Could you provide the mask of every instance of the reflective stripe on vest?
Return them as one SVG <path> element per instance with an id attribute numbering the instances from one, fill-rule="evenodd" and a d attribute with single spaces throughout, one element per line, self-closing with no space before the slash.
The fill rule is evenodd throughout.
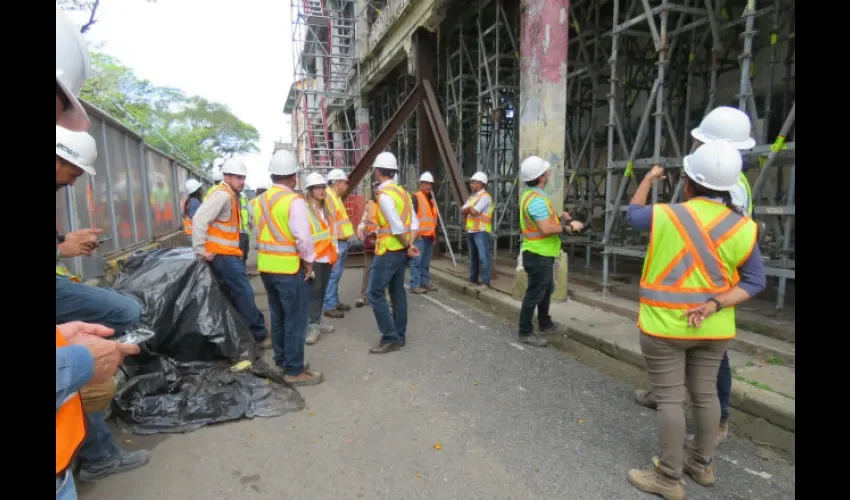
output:
<path id="1" fill-rule="evenodd" d="M 245 233 L 249 232 L 249 225 L 247 205 L 247 200 L 245 196 L 240 193 L 240 232 Z"/>
<path id="2" fill-rule="evenodd" d="M 336 263 L 338 256 L 338 251 L 335 244 L 336 240 L 336 227 L 328 224 L 318 213 L 312 202 L 308 203 L 308 215 L 310 223 L 313 242 L 317 259 L 328 257 L 331 267 Z M 323 204 L 327 211 L 325 215 L 329 217 L 330 208 L 327 204 Z"/>
<path id="3" fill-rule="evenodd" d="M 366 222 L 366 232 L 372 234 L 377 233 L 378 227 L 377 219 L 378 205 L 377 201 L 369 201 L 368 214 L 369 212 Z"/>
<path id="4" fill-rule="evenodd" d="M 537 191 L 533 189 L 527 189 L 521 197 L 520 206 L 521 251 L 529 251 L 536 254 L 549 257 L 558 257 L 560 254 L 560 248 L 561 242 L 559 233 L 547 235 L 542 234 L 536 220 L 531 217 L 528 210 L 531 202 L 536 198 L 542 199 L 546 206 L 549 216 L 549 222 L 560 225 L 560 222 L 548 198 Z"/>
<path id="5" fill-rule="evenodd" d="M 731 210 L 721 203 L 703 199 L 694 199 L 682 204 L 660 204 L 653 207 L 652 228 L 640 284 L 640 309 L 638 325 L 645 333 L 655 336 L 678 339 L 729 339 L 734 337 L 736 332 L 734 307 L 724 308 L 705 320 L 699 328 L 688 326 L 687 318 L 682 316 L 683 310 L 699 306 L 709 299 L 734 287 L 740 281 L 737 269 L 751 253 L 756 243 L 757 227 L 754 221 Z"/>
<path id="6" fill-rule="evenodd" d="M 227 256 L 243 256 L 239 243 L 240 215 L 240 210 L 237 198 L 229 186 L 225 183 L 221 183 L 212 191 L 225 191 L 230 197 L 231 201 L 230 220 L 226 221 L 216 219 L 209 225 L 205 249 L 213 254 Z"/>
<path id="7" fill-rule="evenodd" d="M 83 406 L 78 392 L 67 398 L 56 412 L 56 471 L 57 475 L 66 469 L 70 464 L 75 454 L 81 446 L 86 433 Z M 57 325 L 56 330 L 56 345 L 57 349 L 68 345 Z"/>
<path id="8" fill-rule="evenodd" d="M 418 235 L 425 237 L 432 237 L 436 236 L 436 231 L 437 217 L 435 207 L 427 195 L 420 191 L 418 191 L 413 195 L 417 197 L 418 204 L 417 211 L 417 217 L 419 221 L 419 226 Z"/>
<path id="9" fill-rule="evenodd" d="M 265 273 L 293 275 L 300 270 L 300 257 L 295 240 L 289 228 L 289 218 L 290 206 L 295 199 L 302 196 L 297 193 L 274 186 L 256 198 L 257 204 L 254 213 L 254 224 L 257 229 L 257 263 L 258 271 Z"/>
<path id="10" fill-rule="evenodd" d="M 56 269 L 56 275 L 65 277 L 72 281 L 80 283 L 81 281 L 77 276 L 73 275 L 65 265 L 57 262 Z"/>
<path id="11" fill-rule="evenodd" d="M 348 240 L 354 233 L 354 229 L 343 202 L 332 188 L 328 187 L 326 190 L 328 203 L 336 228 L 337 237 L 342 240 Z"/>
<path id="12" fill-rule="evenodd" d="M 375 203 L 377 206 L 376 221 L 378 227 L 376 232 L 377 237 L 375 254 L 379 256 L 389 251 L 403 250 L 404 246 L 399 236 L 402 235 L 393 235 L 391 227 L 387 218 L 380 207 L 380 203 Z M 413 210 L 410 195 L 400 186 L 396 184 L 390 184 L 379 190 L 378 195 L 385 194 L 391 197 L 404 227 L 405 235 L 411 231 Z"/>
<path id="13" fill-rule="evenodd" d="M 482 231 L 492 233 L 492 217 L 495 207 L 491 197 L 483 188 L 478 194 L 473 194 L 470 198 L 467 206 L 474 208 L 474 207 L 482 197 L 486 196 L 491 198 L 491 202 L 486 214 L 479 214 L 475 216 L 467 214 L 465 226 L 467 231 Z"/>
<path id="14" fill-rule="evenodd" d="M 185 215 L 183 219 L 184 230 L 185 234 L 191 236 L 192 234 L 192 218 L 187 215 Z"/>

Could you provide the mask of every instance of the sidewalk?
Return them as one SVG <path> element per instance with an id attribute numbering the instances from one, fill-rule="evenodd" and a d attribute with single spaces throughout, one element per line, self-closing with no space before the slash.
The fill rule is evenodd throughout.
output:
<path id="1" fill-rule="evenodd" d="M 763 419 L 786 431 L 795 433 L 795 385 L 794 348 L 792 344 L 745 331 L 740 331 L 728 353 L 734 376 L 730 406 L 753 417 Z M 639 368 L 644 368 L 636 324 L 637 306 L 635 302 L 620 298 L 601 298 L 601 294 L 585 287 L 578 287 L 571 282 L 569 286 L 570 301 L 551 305 L 551 314 L 554 320 L 566 327 L 568 337 L 610 356 Z M 494 311 L 517 320 L 521 303 L 510 296 L 510 284 L 513 270 L 505 270 L 500 265 L 491 291 L 475 292 L 466 280 L 467 266 L 459 262 L 457 268 L 448 260 L 435 260 L 432 264 L 432 279 L 442 286 L 475 298 L 493 307 Z"/>

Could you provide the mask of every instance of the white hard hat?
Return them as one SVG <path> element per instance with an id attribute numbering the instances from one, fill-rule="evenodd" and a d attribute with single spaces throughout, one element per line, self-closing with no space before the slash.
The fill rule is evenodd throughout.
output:
<path id="1" fill-rule="evenodd" d="M 419 182 L 424 182 L 435 183 L 433 175 L 429 172 L 425 171 L 421 176 L 420 175 Z"/>
<path id="2" fill-rule="evenodd" d="M 707 188 L 717 191 L 731 191 L 737 184 L 739 175 L 742 169 L 742 158 L 740 153 L 729 141 L 721 140 L 716 140 L 702 145 L 693 153 L 684 157 L 683 162 L 685 171 L 688 177 L 695 182 Z"/>
<path id="3" fill-rule="evenodd" d="M 185 184 L 185 190 L 186 194 L 191 194 L 195 192 L 202 187 L 202 183 L 195 179 L 188 179 Z"/>
<path id="4" fill-rule="evenodd" d="M 377 156 L 372 166 L 373 168 L 377 168 L 389 170 L 398 170 L 397 160 L 393 153 L 386 151 L 377 155 Z"/>
<path id="5" fill-rule="evenodd" d="M 537 156 L 531 156 L 522 161 L 520 168 L 520 179 L 524 182 L 532 181 L 538 178 L 546 172 L 551 167 L 551 163 Z"/>
<path id="6" fill-rule="evenodd" d="M 238 158 L 231 158 L 226 160 L 222 166 L 221 171 L 222 175 L 226 174 L 243 176 L 247 176 L 247 167 L 243 160 Z"/>
<path id="7" fill-rule="evenodd" d="M 692 130 L 691 134 L 693 138 L 703 143 L 707 143 L 717 140 L 726 140 L 735 148 L 741 150 L 750 149 L 755 146 L 755 140 L 750 137 L 751 123 L 748 115 L 739 109 L 726 106 L 721 106 L 714 109 L 705 116 L 698 127 Z"/>
<path id="8" fill-rule="evenodd" d="M 97 155 L 97 149 L 95 139 L 86 132 L 69 130 L 57 124 L 56 129 L 56 155 L 70 163 L 80 168 L 90 175 L 95 175 L 95 170 L 94 166 Z"/>
<path id="9" fill-rule="evenodd" d="M 348 177 L 343 170 L 336 168 L 329 172 L 328 177 L 328 181 L 347 181 Z"/>
<path id="10" fill-rule="evenodd" d="M 71 105 L 70 109 L 62 111 L 58 118 L 57 124 L 78 132 L 87 130 L 89 123 L 88 117 L 77 97 L 90 72 L 90 60 L 88 46 L 79 29 L 57 5 L 56 10 L 56 81 Z"/>
<path id="11" fill-rule="evenodd" d="M 471 176 L 470 181 L 477 181 L 486 184 L 488 181 L 487 175 L 483 172 L 478 171 L 480 172 L 477 172 Z"/>
<path id="12" fill-rule="evenodd" d="M 272 175 L 287 176 L 297 173 L 298 169 L 297 160 L 295 156 L 292 152 L 285 150 L 279 150 L 273 154 L 269 166 L 269 172 Z"/>
<path id="13" fill-rule="evenodd" d="M 327 182 L 323 176 L 319 173 L 314 172 L 307 175 L 305 180 L 304 189 L 307 189 L 314 186 L 326 186 Z"/>
<path id="14" fill-rule="evenodd" d="M 214 170 L 211 175 L 213 182 L 220 182 L 223 180 L 223 176 L 221 172 L 217 170 Z"/>

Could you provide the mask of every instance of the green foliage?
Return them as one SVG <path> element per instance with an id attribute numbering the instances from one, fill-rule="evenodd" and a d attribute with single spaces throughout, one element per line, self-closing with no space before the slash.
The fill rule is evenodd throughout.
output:
<path id="1" fill-rule="evenodd" d="M 92 52 L 92 74 L 82 88 L 81 97 L 141 134 L 149 144 L 195 166 L 210 169 L 214 158 L 224 158 L 258 151 L 259 133 L 255 127 L 238 119 L 225 105 L 196 96 L 189 96 L 179 89 L 171 87 L 159 87 L 146 80 L 139 79 L 132 70 L 106 54 Z"/>

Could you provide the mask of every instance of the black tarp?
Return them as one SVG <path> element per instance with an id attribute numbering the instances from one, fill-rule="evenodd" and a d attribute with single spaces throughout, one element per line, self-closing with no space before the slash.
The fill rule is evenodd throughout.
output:
<path id="1" fill-rule="evenodd" d="M 114 412 L 129 424 L 132 431 L 141 434 L 189 431 L 208 424 L 245 418 L 278 416 L 286 412 L 304 409 L 304 400 L 296 390 L 284 382 L 281 373 L 258 359 L 258 352 L 250 331 L 219 285 L 209 265 L 198 259 L 190 247 L 143 252 L 130 257 L 113 285 L 115 290 L 131 294 L 141 300 L 144 310 L 142 320 L 144 326 L 156 332 L 155 337 L 142 345 L 140 354 L 126 359 L 122 370 L 121 383 L 113 403 Z M 230 369 L 241 361 L 251 362 L 247 369 L 235 372 Z"/>

